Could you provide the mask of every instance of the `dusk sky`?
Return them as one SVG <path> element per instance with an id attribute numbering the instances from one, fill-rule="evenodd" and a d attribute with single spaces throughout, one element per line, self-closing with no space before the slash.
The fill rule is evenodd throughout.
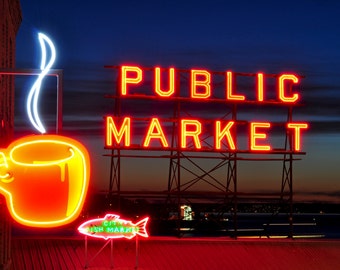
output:
<path id="1" fill-rule="evenodd" d="M 39 0 L 20 0 L 23 20 L 17 36 L 16 68 L 38 69 L 40 65 L 40 49 L 36 34 L 41 31 L 51 37 L 57 49 L 57 59 L 53 67 L 64 71 L 64 130 L 68 134 L 80 139 L 89 149 L 93 162 L 92 187 L 99 190 L 108 189 L 110 159 L 102 156 L 110 152 L 104 149 L 104 115 L 113 114 L 113 100 L 104 99 L 104 94 L 113 94 L 114 82 L 113 71 L 103 66 L 130 63 L 151 68 L 157 65 L 184 69 L 199 68 L 217 71 L 232 70 L 236 72 L 279 74 L 283 72 L 291 72 L 305 77 L 300 82 L 301 107 L 295 116 L 296 120 L 307 121 L 310 127 L 303 135 L 303 149 L 307 154 L 294 164 L 294 190 L 296 197 L 305 200 L 340 201 L 340 21 L 339 17 L 340 3 L 336 1 L 254 1 L 103 1 L 93 2 L 74 0 L 45 1 Z M 168 160 L 161 161 L 161 166 L 155 160 L 123 160 L 122 189 L 153 190 L 167 190 Z M 273 165 L 246 162 L 239 165 L 239 191 L 280 191 L 282 163 Z M 29 125 L 24 106 L 30 83 L 29 79 L 16 90 L 16 129 L 29 134 L 37 132 Z M 46 122 L 55 116 L 52 108 L 56 101 L 55 93 L 46 93 L 39 101 L 43 106 L 41 118 Z M 274 178 L 272 173 L 274 169 L 278 171 Z"/>

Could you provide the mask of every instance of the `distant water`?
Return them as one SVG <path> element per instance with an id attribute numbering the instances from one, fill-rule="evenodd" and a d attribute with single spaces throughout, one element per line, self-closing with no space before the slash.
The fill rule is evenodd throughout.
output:
<path id="1" fill-rule="evenodd" d="M 240 230 L 239 234 L 242 235 L 242 229 L 247 229 L 250 233 L 252 228 L 259 229 L 259 233 L 260 235 L 263 228 L 262 234 L 270 236 L 289 234 L 292 229 L 293 236 L 309 237 L 318 236 L 325 238 L 340 238 L 340 214 L 309 213 L 299 214 L 294 214 L 293 219 L 292 226 L 290 226 L 288 214 L 263 214 L 239 214 L 237 218 L 237 223 Z"/>
<path id="2" fill-rule="evenodd" d="M 315 238 L 340 239 L 340 214 L 330 214 L 314 213 L 294 214 L 293 217 L 292 227 L 289 221 L 289 216 L 285 214 L 257 213 L 237 213 L 236 222 L 231 214 L 225 214 L 221 217 L 212 213 L 209 215 L 205 215 L 190 221 L 164 220 L 156 222 L 154 221 L 150 232 L 155 235 L 173 235 L 177 233 L 183 236 L 235 236 L 235 225 L 237 237 L 266 237 L 270 238 L 279 237 L 286 237 L 290 236 L 304 238 Z"/>

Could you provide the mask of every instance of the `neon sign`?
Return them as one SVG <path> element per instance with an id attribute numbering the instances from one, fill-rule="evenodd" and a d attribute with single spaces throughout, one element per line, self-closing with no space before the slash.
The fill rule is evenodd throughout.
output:
<path id="1" fill-rule="evenodd" d="M 212 72 L 201 69 L 192 69 L 187 72 L 190 72 L 190 84 L 188 87 L 190 99 L 204 99 L 209 100 L 213 94 L 213 86 L 212 82 L 213 76 Z M 144 74 L 147 71 L 137 66 L 121 66 L 119 78 L 120 86 L 120 90 L 119 94 L 123 96 L 129 96 L 139 94 L 136 90 L 139 87 L 143 86 Z M 257 98 L 256 100 L 252 100 L 244 95 L 236 93 L 234 78 L 235 76 L 232 71 L 228 71 L 224 72 L 218 72 L 224 74 L 225 92 L 225 96 L 224 98 L 226 102 L 241 101 L 254 101 L 260 103 L 265 102 L 264 95 L 264 82 L 266 75 L 262 73 L 257 73 L 257 83 L 256 88 Z M 168 90 L 161 89 L 162 84 L 161 79 L 162 69 L 159 67 L 154 67 L 154 79 L 153 96 L 167 98 L 179 98 L 183 95 L 175 81 L 180 72 L 174 68 L 168 68 Z M 278 85 L 277 94 L 277 100 L 281 103 L 295 103 L 300 99 L 298 93 L 288 93 L 288 84 L 296 84 L 299 82 L 299 78 L 293 74 L 282 74 L 276 76 Z"/>
<path id="2" fill-rule="evenodd" d="M 68 137 L 57 135 L 32 135 L 17 139 L 4 149 L 0 149 L 0 193 L 4 195 L 10 215 L 17 222 L 26 226 L 50 228 L 70 223 L 78 217 L 82 209 L 88 189 L 90 174 L 90 159 L 87 149 L 79 142 Z M 27 113 L 30 121 L 35 129 L 42 133 L 47 133 L 40 119 L 38 109 L 38 101 L 43 79 L 49 72 L 56 58 L 56 52 L 53 43 L 46 35 L 38 33 L 41 50 L 41 72 L 29 92 L 27 102 Z M 47 61 L 48 49 L 50 57 Z"/>
<path id="3" fill-rule="evenodd" d="M 105 121 L 106 123 L 106 131 L 105 146 L 108 148 L 117 147 L 117 143 L 122 147 L 131 147 L 131 136 L 132 123 L 131 118 L 127 117 L 124 118 L 122 124 L 118 127 L 113 117 L 107 116 Z M 203 123 L 198 119 L 181 119 L 180 134 L 180 145 L 182 149 L 187 149 L 188 140 L 191 139 L 196 150 L 201 149 L 201 136 Z M 237 146 L 235 143 L 236 139 L 233 134 L 232 130 L 236 124 L 234 121 L 224 121 L 224 122 L 216 120 L 214 123 L 214 129 L 212 130 L 215 143 L 214 148 L 217 150 L 222 150 L 222 142 L 226 142 L 225 150 L 236 150 Z M 271 146 L 265 143 L 268 133 L 271 127 L 270 122 L 250 122 L 249 141 L 251 151 L 271 151 Z M 142 143 L 145 148 L 149 147 L 151 140 L 156 141 L 164 148 L 169 147 L 169 143 L 167 138 L 158 118 L 152 118 L 148 127 L 148 130 Z M 302 148 L 301 144 L 302 131 L 308 128 L 308 123 L 301 123 L 295 122 L 293 123 L 287 123 L 286 128 L 288 130 L 293 131 L 294 151 L 299 152 Z"/>
<path id="4" fill-rule="evenodd" d="M 78 227 L 78 231 L 83 234 L 91 237 L 98 238 L 102 238 L 106 240 L 116 238 L 124 238 L 131 239 L 138 235 L 144 237 L 148 237 L 146 226 L 149 218 L 147 217 L 141 220 L 136 223 L 132 223 L 132 221 L 121 219 L 119 218 L 120 216 L 113 214 L 106 214 L 104 218 L 91 219 L 85 222 Z"/>
<path id="5" fill-rule="evenodd" d="M 18 223 L 35 227 L 52 227 L 64 225 L 76 219 L 80 213 L 86 196 L 89 180 L 89 157 L 86 148 L 78 142 L 69 138 L 58 135 L 33 135 L 18 139 L 12 143 L 5 149 L 0 149 L 0 192 L 5 196 L 8 208 L 11 215 Z"/>
<path id="6" fill-rule="evenodd" d="M 244 76 L 231 71 L 213 72 L 203 69 L 180 70 L 173 67 L 166 69 L 158 66 L 153 68 L 142 68 L 138 66 L 122 66 L 115 67 L 118 71 L 118 91 L 116 96 L 121 99 L 136 98 L 155 100 L 159 102 L 170 101 L 223 103 L 228 104 L 250 104 L 254 106 L 269 104 L 280 106 L 292 106 L 301 100 L 296 88 L 299 82 L 299 76 L 292 74 L 269 75 L 261 72 L 252 75 L 254 79 L 254 93 L 250 95 L 249 91 L 242 93 L 238 88 L 236 75 Z M 179 147 L 183 150 L 198 151 L 205 151 L 202 142 L 208 133 L 213 137 L 211 151 L 224 151 L 265 152 L 269 153 L 275 148 L 270 144 L 271 132 L 276 124 L 268 121 L 244 121 L 235 119 L 225 120 L 218 119 L 209 121 L 208 126 L 205 120 L 191 116 L 190 118 L 183 118 L 179 117 L 169 121 L 177 122 L 177 139 Z M 169 130 L 168 119 L 163 119 L 153 116 L 149 118 L 143 118 L 146 126 L 143 136 L 137 142 L 132 131 L 140 127 L 138 120 L 129 115 L 114 116 L 108 115 L 105 118 L 105 145 L 106 149 L 120 148 L 160 150 L 172 148 L 170 141 L 174 130 Z M 284 125 L 285 133 L 291 134 L 292 146 L 291 152 L 302 152 L 302 134 L 308 128 L 308 124 L 304 122 L 296 122 L 289 120 Z M 241 148 L 237 139 L 238 135 L 237 131 L 240 127 L 247 125 L 248 146 Z M 219 84 L 221 84 L 220 78 L 224 79 L 224 93 L 217 93 L 214 82 L 215 76 L 219 76 Z M 264 86 L 268 79 L 275 80 L 276 89 L 274 93 Z M 179 81 L 184 72 L 189 77 L 187 85 Z M 153 83 L 149 84 L 152 79 Z"/>

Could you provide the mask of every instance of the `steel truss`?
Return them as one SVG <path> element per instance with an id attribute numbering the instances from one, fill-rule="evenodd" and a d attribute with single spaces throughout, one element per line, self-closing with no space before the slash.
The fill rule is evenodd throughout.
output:
<path id="1" fill-rule="evenodd" d="M 62 112 L 63 106 L 63 70 L 59 69 L 50 69 L 46 76 L 49 76 L 56 77 L 57 102 L 56 107 L 56 134 L 60 134 L 62 132 L 63 124 L 63 110 Z M 39 75 L 42 71 L 38 69 L 0 69 L 0 76 L 2 75 L 13 76 L 32 76 Z"/>
<path id="2" fill-rule="evenodd" d="M 189 98 L 174 97 L 170 101 L 173 112 L 171 117 L 167 116 L 164 121 L 171 125 L 171 139 L 169 148 L 160 148 L 146 149 L 139 145 L 133 145 L 129 148 L 118 145 L 109 149 L 112 154 L 104 154 L 111 159 L 110 165 L 109 194 L 111 199 L 118 199 L 118 210 L 120 210 L 120 201 L 122 197 L 131 198 L 163 198 L 168 212 L 173 206 L 180 214 L 180 206 L 185 203 L 191 203 L 198 199 L 207 199 L 220 205 L 220 214 L 229 213 L 233 218 L 233 227 L 229 236 L 237 238 L 238 234 L 238 201 L 244 197 L 256 199 L 273 198 L 281 203 L 288 212 L 290 231 L 289 237 L 293 237 L 293 162 L 300 159 L 294 156 L 299 155 L 304 155 L 304 152 L 293 152 L 292 132 L 286 130 L 284 147 L 264 153 L 260 157 L 249 151 L 216 151 L 211 143 L 211 135 L 202 135 L 205 146 L 199 151 L 192 150 L 194 145 L 188 145 L 188 149 L 182 149 L 179 144 L 180 117 L 192 117 L 190 110 L 184 104 L 192 102 Z M 167 190 L 163 191 L 137 191 L 121 190 L 122 175 L 121 170 L 122 159 L 140 158 L 159 159 L 164 158 L 169 160 Z M 273 193 L 243 193 L 238 191 L 238 164 L 243 161 L 277 161 L 283 163 L 281 187 L 280 191 Z M 115 104 L 113 113 L 114 119 L 120 119 L 124 116 L 123 103 L 128 100 L 142 106 L 144 101 L 161 102 L 154 97 L 144 95 L 120 96 L 118 89 L 115 95 L 105 95 L 109 99 L 114 99 Z M 247 121 L 239 120 L 239 108 L 245 104 L 225 104 L 224 115 L 219 116 L 219 120 L 229 120 L 242 122 L 247 125 Z M 292 121 L 294 104 L 285 105 L 287 121 L 276 123 L 280 125 Z M 265 101 L 262 106 L 275 106 L 284 107 L 276 101 Z M 131 117 L 131 121 L 148 121 L 151 117 Z M 208 169 L 201 166 L 200 159 L 212 163 Z M 224 179 L 217 178 L 216 172 L 224 168 Z M 181 70 L 181 79 L 189 80 L 187 76 L 188 72 Z M 201 182 L 210 190 L 195 189 Z M 253 77 L 257 74 L 239 73 L 235 75 Z M 106 66 L 116 71 L 119 76 L 118 66 Z M 179 216 L 178 221 L 178 234 L 180 234 L 181 221 Z M 252 102 L 245 102 L 248 106 L 253 106 Z M 203 119 L 206 124 L 212 119 Z M 274 78 L 278 75 L 265 75 Z M 213 102 L 219 103 L 220 99 Z M 119 84 L 117 79 L 117 90 Z"/>

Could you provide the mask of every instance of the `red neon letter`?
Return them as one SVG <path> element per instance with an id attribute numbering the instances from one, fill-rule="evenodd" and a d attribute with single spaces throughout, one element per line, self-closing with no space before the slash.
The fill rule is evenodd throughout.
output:
<path id="1" fill-rule="evenodd" d="M 122 66 L 121 69 L 121 94 L 123 95 L 127 95 L 127 85 L 130 84 L 137 84 L 141 82 L 142 80 L 142 71 L 139 67 L 133 66 Z M 133 77 L 128 77 L 128 73 L 135 73 L 135 76 Z"/>
<path id="2" fill-rule="evenodd" d="M 308 128 L 308 124 L 304 123 L 288 123 L 287 126 L 289 129 L 293 129 L 294 131 L 294 150 L 296 151 L 300 151 L 301 147 L 301 133 L 300 129 L 306 129 Z"/>
<path id="3" fill-rule="evenodd" d="M 266 133 L 258 133 L 256 129 L 259 128 L 270 128 L 270 123 L 258 122 L 253 122 L 251 123 L 250 136 L 250 147 L 252 151 L 269 151 L 271 150 L 271 146 L 269 145 L 259 145 L 256 143 L 257 139 L 266 139 Z"/>
<path id="4" fill-rule="evenodd" d="M 226 74 L 226 90 L 227 100 L 238 100 L 240 101 L 245 100 L 245 96 L 241 95 L 235 95 L 231 92 L 233 92 L 233 73 L 231 71 L 227 71 Z"/>
<path id="5" fill-rule="evenodd" d="M 162 90 L 161 87 L 161 81 L 160 77 L 161 69 L 158 67 L 156 67 L 155 70 L 155 93 L 156 93 L 160 96 L 164 97 L 168 97 L 174 94 L 175 90 L 175 80 L 174 76 L 175 70 L 174 68 L 170 68 L 169 71 L 169 89 L 166 91 Z"/>
<path id="6" fill-rule="evenodd" d="M 163 147 L 168 147 L 168 143 L 165 137 L 162 129 L 158 119 L 156 118 L 152 118 L 152 120 L 151 120 L 147 134 L 145 138 L 143 146 L 146 147 L 148 147 L 151 139 L 159 139 L 161 142 Z"/>
<path id="7" fill-rule="evenodd" d="M 257 88 L 258 96 L 257 100 L 259 101 L 263 101 L 264 99 L 264 88 L 263 77 L 263 73 L 258 73 L 257 76 Z"/>
<path id="8" fill-rule="evenodd" d="M 298 79 L 295 75 L 288 74 L 284 74 L 279 77 L 279 98 L 284 102 L 290 103 L 298 100 L 299 96 L 297 93 L 293 94 L 293 96 L 289 97 L 288 98 L 285 94 L 285 81 L 287 80 L 291 80 L 294 84 L 298 83 L 299 80 Z"/>
<path id="9" fill-rule="evenodd" d="M 118 131 L 114 122 L 113 118 L 109 116 L 110 117 L 106 117 L 106 139 L 105 137 L 106 143 L 105 141 L 106 146 L 112 146 L 113 142 L 112 141 L 112 134 L 114 137 L 116 142 L 119 144 L 124 136 L 124 146 L 130 146 L 130 124 L 131 120 L 129 117 L 125 117 L 121 126 L 120 130 Z"/>
<path id="10" fill-rule="evenodd" d="M 191 98 L 206 98 L 210 97 L 211 93 L 210 80 L 210 74 L 208 71 L 204 70 L 191 70 Z M 205 90 L 205 92 L 201 93 L 197 93 L 197 87 L 200 86 L 204 88 Z M 200 76 L 205 78 L 201 80 L 198 80 L 199 75 Z"/>
<path id="11" fill-rule="evenodd" d="M 216 132 L 215 137 L 215 148 L 217 149 L 221 149 L 221 140 L 225 137 L 227 138 L 228 144 L 230 149 L 235 150 L 236 148 L 232 137 L 230 133 L 230 128 L 234 125 L 234 121 L 230 121 L 223 129 L 221 132 L 221 121 L 216 121 L 216 125 L 215 128 Z"/>
<path id="12" fill-rule="evenodd" d="M 197 120 L 190 120 L 184 119 L 182 120 L 181 121 L 181 146 L 182 148 L 186 148 L 186 138 L 190 136 L 191 137 L 192 137 L 196 148 L 199 149 L 201 148 L 200 139 L 199 141 L 199 136 L 201 132 L 201 123 Z M 192 130 L 187 130 L 190 128 L 188 128 L 190 125 Z"/>

